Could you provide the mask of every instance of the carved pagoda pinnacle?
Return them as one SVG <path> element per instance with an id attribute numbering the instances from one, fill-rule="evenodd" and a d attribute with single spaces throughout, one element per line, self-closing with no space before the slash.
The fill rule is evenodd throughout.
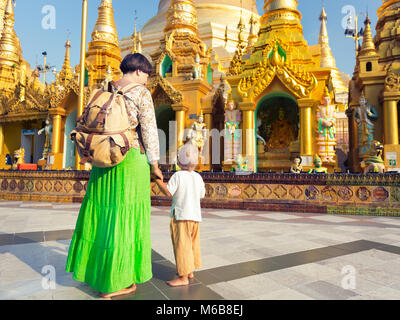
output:
<path id="1" fill-rule="evenodd" d="M 102 42 L 111 44 L 115 46 L 119 46 L 119 40 L 114 18 L 114 11 L 112 7 L 112 0 L 102 0 L 101 4 L 98 9 L 99 13 L 98 18 L 96 24 L 92 33 L 92 37 L 91 42 Z"/>
<path id="2" fill-rule="evenodd" d="M 364 22 L 365 24 L 365 29 L 364 33 L 363 42 L 361 49 L 358 56 L 375 55 L 376 53 L 376 49 L 374 44 L 373 41 L 371 29 L 371 21 L 368 16 Z"/>
<path id="3" fill-rule="evenodd" d="M 301 15 L 297 8 L 298 6 L 298 0 L 264 0 L 264 14 L 261 20 L 261 24 L 266 24 L 264 23 L 271 22 L 281 20 L 295 20 L 292 22 L 300 22 Z"/>
<path id="4" fill-rule="evenodd" d="M 89 87 L 96 86 L 96 87 L 100 86 L 105 76 L 107 70 L 107 66 L 111 65 L 115 77 L 119 76 L 119 66 L 122 60 L 121 54 L 121 50 L 119 46 L 119 40 L 114 18 L 114 11 L 112 5 L 112 0 L 102 0 L 98 10 L 98 17 L 92 34 L 92 38 L 88 45 L 88 50 L 86 56 L 87 65 L 90 65 L 89 76 Z"/>
<path id="5" fill-rule="evenodd" d="M 328 17 L 324 8 L 323 6 L 322 11 L 320 17 L 321 25 L 319 37 L 319 44 L 321 47 L 321 58 L 320 67 L 325 68 L 335 68 L 336 66 L 335 60 L 331 51 L 331 49 L 329 43 L 329 38 L 327 28 L 327 19 Z"/>
<path id="6" fill-rule="evenodd" d="M 256 19 L 255 18 L 253 14 L 249 22 L 250 26 L 250 31 L 247 43 L 247 52 L 250 52 L 253 47 L 257 41 L 258 38 L 256 33 L 255 30 L 255 26 L 257 23 Z"/>
<path id="7" fill-rule="evenodd" d="M 73 78 L 73 74 L 72 69 L 70 63 L 70 50 L 71 44 L 70 40 L 67 40 L 65 46 L 66 50 L 65 54 L 65 58 L 63 66 L 61 71 L 58 76 L 59 81 L 64 84 L 65 84 L 70 80 Z"/>
<path id="8" fill-rule="evenodd" d="M 138 52 L 137 50 L 137 46 L 138 38 L 136 28 L 136 23 L 135 26 L 133 36 L 132 38 L 133 44 L 132 54 L 134 54 Z"/>
<path id="9" fill-rule="evenodd" d="M 188 32 L 197 35 L 198 33 L 198 29 L 197 12 L 193 0 L 172 0 L 169 9 L 167 13 L 167 24 L 164 30 L 164 32 L 168 35 L 172 33 L 175 30 L 179 32 Z"/>
<path id="10" fill-rule="evenodd" d="M 0 65 L 5 65 L 12 66 L 19 65 L 20 60 L 19 53 L 19 41 L 15 33 L 14 29 L 14 25 L 15 21 L 12 0 L 8 0 L 4 15 L 4 25 L 3 30 L 0 41 Z"/>

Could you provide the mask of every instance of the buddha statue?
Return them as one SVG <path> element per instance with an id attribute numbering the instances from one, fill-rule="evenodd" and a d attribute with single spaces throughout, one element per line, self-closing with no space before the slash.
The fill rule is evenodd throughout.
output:
<path id="1" fill-rule="evenodd" d="M 280 108 L 278 114 L 278 119 L 272 125 L 271 130 L 271 134 L 267 143 L 267 147 L 269 150 L 280 149 L 288 149 L 290 143 L 296 139 L 294 126 L 291 121 L 285 119 L 285 112 L 283 108 Z"/>

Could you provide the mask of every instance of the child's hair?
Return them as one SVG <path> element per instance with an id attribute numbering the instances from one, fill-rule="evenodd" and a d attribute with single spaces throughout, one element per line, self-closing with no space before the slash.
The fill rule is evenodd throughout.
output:
<path id="1" fill-rule="evenodd" d="M 199 152 L 197 147 L 196 147 L 190 142 L 189 142 L 179 148 L 178 155 L 178 160 L 180 164 L 181 165 L 185 168 L 188 168 L 195 167 L 198 163 Z"/>

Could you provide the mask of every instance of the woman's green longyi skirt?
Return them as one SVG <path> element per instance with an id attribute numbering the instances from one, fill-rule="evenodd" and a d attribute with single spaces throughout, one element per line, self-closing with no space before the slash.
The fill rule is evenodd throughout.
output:
<path id="1" fill-rule="evenodd" d="M 89 284 L 93 289 L 105 293 L 115 292 L 136 283 L 143 283 L 152 279 L 151 256 L 151 240 L 150 219 L 151 209 L 150 186 L 150 168 L 146 156 L 137 149 L 131 149 L 122 163 L 112 168 L 99 168 L 93 167 L 84 199 L 81 207 L 74 234 L 70 245 L 66 268 L 66 272 L 73 272 L 73 279 Z"/>

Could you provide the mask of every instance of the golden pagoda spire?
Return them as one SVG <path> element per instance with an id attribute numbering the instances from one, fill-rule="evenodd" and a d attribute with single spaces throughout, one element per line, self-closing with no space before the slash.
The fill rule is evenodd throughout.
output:
<path id="1" fill-rule="evenodd" d="M 116 46 L 119 46 L 119 40 L 114 18 L 114 11 L 112 7 L 112 0 L 102 0 L 101 4 L 98 9 L 99 13 L 98 18 L 96 24 L 92 33 L 92 38 L 91 42 L 102 42 L 109 43 Z"/>
<path id="2" fill-rule="evenodd" d="M 257 41 L 258 38 L 255 32 L 255 26 L 257 23 L 256 19 L 255 19 L 254 15 L 252 15 L 249 22 L 250 26 L 250 30 L 248 39 L 247 44 L 247 52 L 250 52 L 254 45 Z"/>
<path id="3" fill-rule="evenodd" d="M 59 81 L 60 81 L 65 84 L 67 82 L 73 78 L 73 74 L 72 69 L 70 63 L 70 51 L 71 43 L 69 39 L 66 41 L 65 48 L 66 48 L 65 57 L 64 63 L 62 69 L 59 74 L 58 77 Z"/>
<path id="4" fill-rule="evenodd" d="M 2 32 L 4 24 L 4 20 L 5 8 L 8 0 L 0 0 L 0 22 L 1 20 L 0 27 L 0 34 L 1 36 Z"/>
<path id="5" fill-rule="evenodd" d="M 320 67 L 323 68 L 335 68 L 336 66 L 335 60 L 331 51 L 331 49 L 329 43 L 329 38 L 327 28 L 327 24 L 326 24 L 328 16 L 327 15 L 324 7 L 323 6 L 322 11 L 319 20 L 321 21 L 321 25 L 319 37 L 319 44 L 321 48 L 321 58 Z"/>
<path id="6" fill-rule="evenodd" d="M 373 41 L 371 29 L 371 21 L 368 16 L 367 17 L 364 23 L 365 25 L 365 29 L 364 33 L 362 46 L 360 52 L 359 51 L 359 56 L 375 55 L 377 52 Z"/>
<path id="7" fill-rule="evenodd" d="M 170 7 L 167 13 L 167 24 L 164 31 L 167 35 L 171 34 L 173 30 L 180 32 L 187 32 L 192 33 L 198 35 L 197 12 L 193 0 L 171 0 Z"/>
<path id="8" fill-rule="evenodd" d="M 134 54 L 138 52 L 137 48 L 138 36 L 137 38 L 136 24 L 135 24 L 133 36 L 132 38 L 133 44 L 132 54 Z"/>
<path id="9" fill-rule="evenodd" d="M 19 53 L 19 44 L 18 39 L 15 33 L 14 26 L 15 21 L 12 0 L 8 0 L 5 11 L 4 16 L 4 25 L 3 30 L 0 41 L 0 65 L 6 65 L 10 66 L 19 65 L 20 60 Z"/>
<path id="10" fill-rule="evenodd" d="M 86 54 L 86 61 L 91 66 L 89 72 L 89 87 L 96 86 L 100 86 L 103 81 L 107 71 L 107 67 L 109 64 L 114 71 L 113 75 L 116 79 L 120 74 L 119 67 L 122 60 L 121 54 L 121 50 L 119 46 L 119 40 L 114 18 L 114 11 L 112 5 L 112 0 L 102 0 L 98 10 L 98 18 L 92 34 L 92 38 L 88 45 L 88 50 Z"/>

